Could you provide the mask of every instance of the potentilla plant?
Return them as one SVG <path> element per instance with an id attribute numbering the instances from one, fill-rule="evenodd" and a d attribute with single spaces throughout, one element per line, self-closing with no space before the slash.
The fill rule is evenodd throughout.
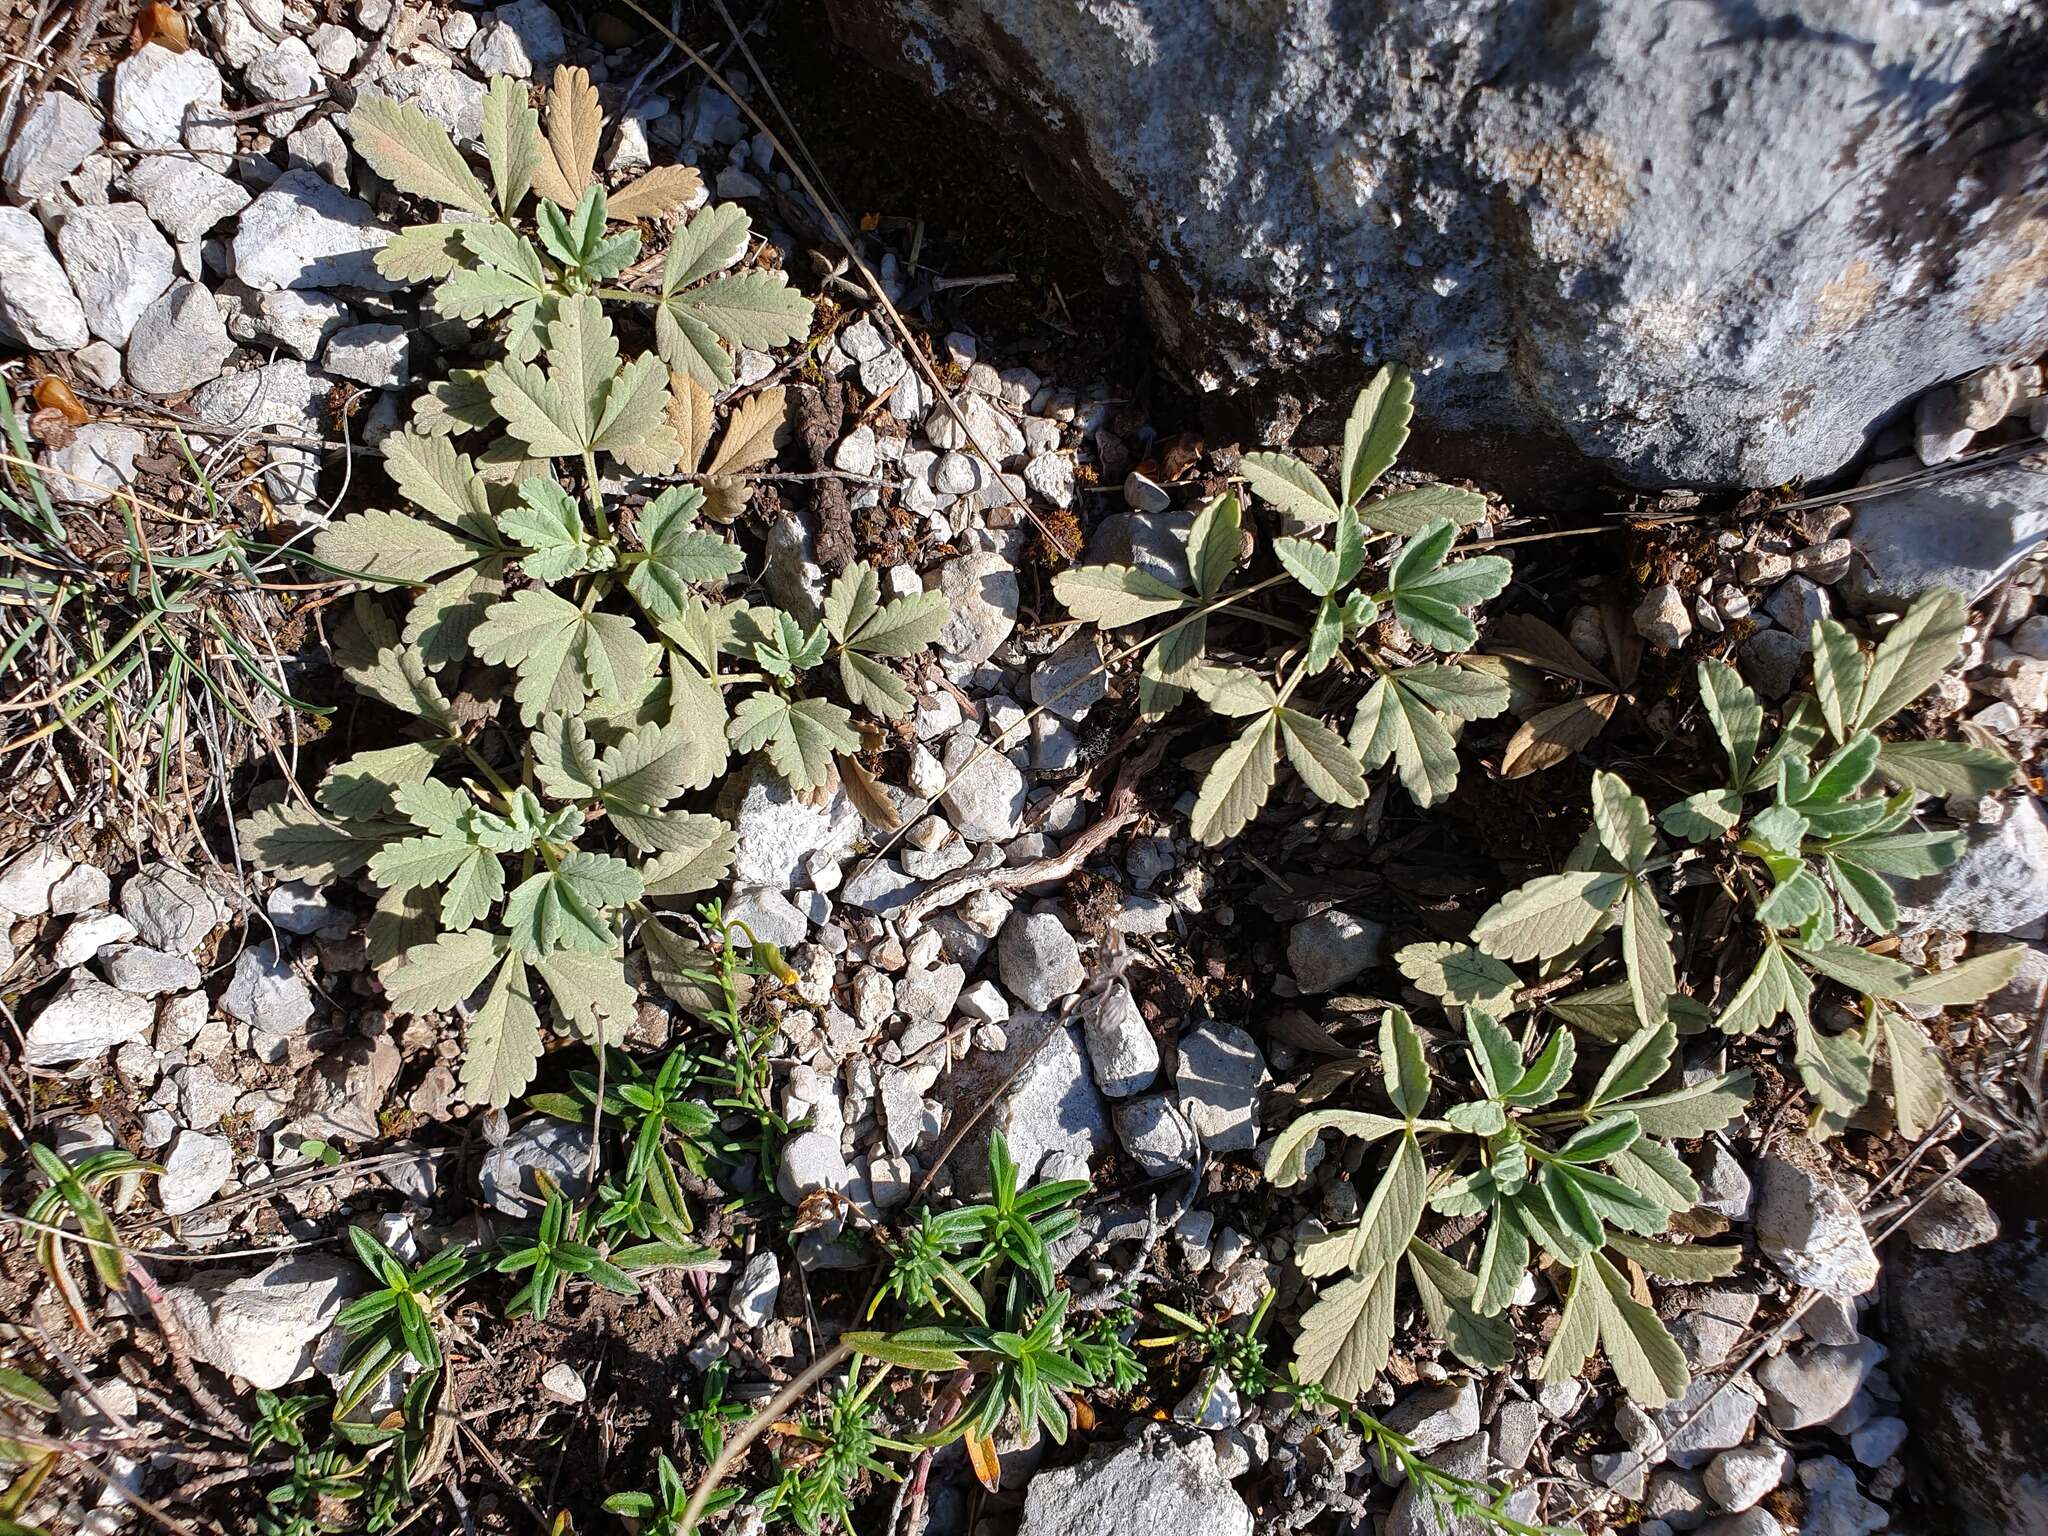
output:
<path id="1" fill-rule="evenodd" d="M 1472 611 L 1506 587 L 1512 565 L 1498 554 L 1452 559 L 1460 530 L 1484 518 L 1486 501 L 1475 493 L 1441 485 L 1370 496 L 1407 438 L 1414 389 L 1404 369 L 1388 368 L 1360 392 L 1347 423 L 1335 493 L 1300 460 L 1278 453 L 1247 453 L 1239 469 L 1250 490 L 1292 528 L 1270 544 L 1282 574 L 1247 584 L 1236 579 L 1253 534 L 1235 493 L 1212 498 L 1195 517 L 1186 535 L 1184 569 L 1165 574 L 1138 564 L 1081 565 L 1055 578 L 1054 593 L 1074 617 L 1108 629 L 1146 627 L 1139 696 L 1146 714 L 1162 714 L 1191 694 L 1214 712 L 1241 724 L 1203 778 L 1192 817 L 1195 836 L 1211 845 L 1235 836 L 1261 810 L 1272 790 L 1281 756 L 1315 797 L 1342 807 L 1365 802 L 1368 774 L 1391 762 L 1403 786 L 1424 807 L 1446 798 L 1458 780 L 1456 735 L 1463 722 L 1497 716 L 1510 702 L 1504 681 L 1456 662 L 1478 642 Z M 1308 594 L 1308 623 L 1294 623 L 1299 610 L 1265 616 L 1300 639 L 1267 656 L 1233 656 L 1213 648 L 1212 625 L 1260 594 L 1291 585 Z M 1329 721 L 1347 707 L 1352 711 L 1348 737 Z"/>
<path id="2" fill-rule="evenodd" d="M 629 938 L 648 951 L 655 980 L 688 1003 L 693 962 L 708 957 L 659 906 L 715 886 L 733 857 L 732 830 L 689 803 L 752 754 L 803 793 L 865 780 L 857 718 L 897 719 L 913 699 L 893 665 L 926 649 L 948 617 L 942 594 L 884 597 L 878 572 L 858 562 L 838 574 L 815 622 L 728 593 L 748 562 L 730 527 L 745 505 L 743 472 L 771 458 L 786 409 L 779 387 L 739 397 L 708 460 L 718 408 L 710 391 L 735 383 L 728 348 L 777 346 L 806 336 L 812 307 L 766 264 L 731 273 L 753 244 L 745 213 L 712 205 L 681 219 L 702 188 L 689 167 L 659 168 L 610 197 L 593 176 L 601 117 L 583 71 L 557 70 L 544 125 L 517 81 L 495 80 L 486 98 L 487 188 L 441 128 L 416 109 L 366 94 L 350 119 L 359 149 L 401 191 L 453 212 L 401 232 L 378 257 L 393 280 L 431 282 L 436 312 L 475 323 L 496 360 L 431 382 L 384 459 L 400 504 L 343 517 L 315 542 L 320 565 L 366 583 L 331 638 L 336 665 L 362 693 L 404 720 L 398 740 L 337 762 L 311 798 L 279 798 L 246 818 L 242 836 L 256 860 L 284 877 L 323 884 L 363 874 L 381 891 L 369 938 L 372 961 L 397 1012 L 465 1014 L 464 1094 L 500 1106 L 531 1082 L 549 1020 L 599 1046 L 619 1041 L 636 1005 L 626 969 Z M 625 305 L 652 313 L 656 350 L 626 358 L 610 312 Z M 658 275 L 641 287 L 643 227 L 668 238 Z M 606 473 L 669 479 L 642 497 L 625 497 Z"/>

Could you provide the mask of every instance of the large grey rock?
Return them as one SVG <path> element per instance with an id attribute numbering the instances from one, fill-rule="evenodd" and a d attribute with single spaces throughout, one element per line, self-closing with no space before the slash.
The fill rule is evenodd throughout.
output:
<path id="1" fill-rule="evenodd" d="M 102 142 L 98 115 L 75 98 L 58 91 L 48 91 L 20 128 L 0 165 L 0 183 L 11 197 L 26 204 L 54 192 Z"/>
<path id="2" fill-rule="evenodd" d="M 196 241 L 224 219 L 245 209 L 253 198 L 248 188 L 194 160 L 171 156 L 153 156 L 140 159 L 126 175 L 126 185 L 174 242 Z"/>
<path id="3" fill-rule="evenodd" d="M 1857 555 L 1844 586 L 1864 608 L 1898 609 L 1940 587 L 1960 590 L 1971 602 L 1982 596 L 2048 534 L 2048 477 L 2013 462 L 1924 481 L 1857 503 L 1851 537 Z M 1897 461 L 1876 467 L 1867 478 L 1888 478 L 1915 466 Z"/>
<path id="4" fill-rule="evenodd" d="M 394 285 L 375 270 L 375 256 L 390 237 L 368 205 L 340 190 L 314 171 L 298 168 L 278 177 L 243 213 L 233 245 L 235 273 L 245 284 L 258 289 L 352 287 L 388 292 Z"/>
<path id="5" fill-rule="evenodd" d="M 37 351 L 78 349 L 91 339 L 87 317 L 39 222 L 25 209 L 0 207 L 0 339 Z"/>
<path id="6" fill-rule="evenodd" d="M 1946 1486 L 1939 1507 L 1956 1536 L 2037 1536 L 2048 1528 L 2048 1184 L 2038 1168 L 2022 1165 L 1986 1188 L 2005 1234 L 1998 1242 L 1955 1254 L 1901 1247 L 1895 1254 L 1886 1289 L 1887 1335 L 1894 1351 L 1886 1367 L 1899 1391 L 1916 1455 Z"/>
<path id="7" fill-rule="evenodd" d="M 1009 993 L 1032 1009 L 1044 1010 L 1079 990 L 1086 978 L 1076 941 L 1056 914 L 1049 912 L 1029 913 L 1018 911 L 1009 916 L 998 938 L 998 960 L 1002 983 Z"/>
<path id="8" fill-rule="evenodd" d="M 1019 1536 L 1090 1536 L 1142 1526 L 1161 1533 L 1199 1533 L 1203 1536 L 1252 1536 L 1253 1520 L 1250 1510 L 1222 1474 L 1207 1436 L 1198 1435 L 1184 1441 L 1159 1426 L 1148 1426 L 1137 1440 L 1094 1454 L 1079 1464 L 1037 1474 L 1029 1483 Z"/>
<path id="9" fill-rule="evenodd" d="M 2048 915 L 2048 823 L 2035 796 L 2022 796 L 1999 825 L 1967 827 L 1965 851 L 1956 863 L 1934 875 L 1897 882 L 1900 930 L 1908 934 L 1933 929 L 1959 933 L 2009 933 Z"/>
<path id="10" fill-rule="evenodd" d="M 1765 484 L 1837 470 L 1858 453 L 1873 423 L 1935 382 L 2025 354 L 2048 323 L 2038 200 L 2041 136 L 2004 130 L 1992 102 L 2020 88 L 2008 65 L 2041 14 L 1983 0 L 1935 8 L 1867 0 L 1793 0 L 1765 9 L 1586 0 L 1564 12 L 1511 0 L 1419 0 L 1397 7 L 1329 5 L 1322 0 L 1135 0 L 1092 6 L 1061 0 L 831 0 L 837 33 L 874 59 L 1011 133 L 1043 193 L 1129 258 L 1157 334 L 1202 389 L 1223 390 L 1249 374 L 1310 375 L 1320 394 L 1350 396 L 1363 359 L 1405 360 L 1417 369 L 1418 409 L 1437 427 L 1550 439 L 1638 481 Z"/>
<path id="11" fill-rule="evenodd" d="M 590 1128 L 585 1124 L 542 1118 L 517 1128 L 490 1150 L 478 1169 L 479 1191 L 486 1205 L 509 1216 L 535 1217 L 546 1200 L 540 1175 L 545 1174 L 573 1202 L 587 1190 L 590 1165 Z"/>
<path id="12" fill-rule="evenodd" d="M 1240 1028 L 1205 1021 L 1185 1034 L 1179 1043 L 1174 1085 L 1183 1113 L 1211 1152 L 1247 1151 L 1257 1144 L 1257 1108 L 1266 1079 L 1265 1062 L 1251 1036 Z"/>
<path id="13" fill-rule="evenodd" d="M 1832 1419 L 1847 1406 L 1874 1366 L 1886 1356 L 1884 1347 L 1868 1339 L 1849 1346 L 1815 1346 L 1787 1351 L 1760 1364 L 1755 1377 L 1765 1391 L 1768 1417 L 1773 1425 L 1783 1431 L 1799 1430 Z"/>
<path id="14" fill-rule="evenodd" d="M 280 359 L 266 365 L 221 376 L 197 390 L 190 403 L 193 415 L 208 425 L 240 432 L 253 429 L 290 430 L 317 433 L 321 426 L 323 403 L 332 385 L 332 380 L 294 359 Z"/>
<path id="15" fill-rule="evenodd" d="M 207 108 L 219 108 L 223 101 L 223 82 L 218 68 L 197 49 L 178 54 L 159 47 L 145 47 L 116 66 L 112 91 L 112 127 L 137 149 L 168 150 L 180 147 L 189 112 L 204 118 Z"/>
<path id="16" fill-rule="evenodd" d="M 182 1324 L 194 1356 L 217 1370 L 265 1390 L 276 1390 L 312 1371 L 318 1341 L 332 1327 L 343 1305 L 366 1286 L 363 1270 L 351 1259 L 327 1254 L 303 1253 L 287 1256 L 255 1275 L 237 1279 L 209 1278 L 165 1289 L 167 1303 Z"/>

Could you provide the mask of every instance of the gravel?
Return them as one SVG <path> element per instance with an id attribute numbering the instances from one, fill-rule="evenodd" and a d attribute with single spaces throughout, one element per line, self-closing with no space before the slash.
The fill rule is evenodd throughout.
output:
<path id="1" fill-rule="evenodd" d="M 1113 1119 L 1117 1137 L 1148 1177 L 1164 1177 L 1193 1166 L 1199 1147 L 1198 1138 L 1170 1095 L 1161 1093 L 1127 1100 L 1114 1106 Z"/>
<path id="2" fill-rule="evenodd" d="M 1014 631 L 1021 597 L 1016 571 L 1009 561 L 991 551 L 977 551 L 958 556 L 938 568 L 935 585 L 951 602 L 951 614 L 935 641 L 941 654 L 964 667 L 986 662 Z"/>
<path id="3" fill-rule="evenodd" d="M 337 376 L 377 388 L 399 388 L 411 380 L 411 331 L 392 324 L 364 324 L 341 330 L 329 341 L 321 361 L 324 368 Z"/>
<path id="4" fill-rule="evenodd" d="M 1294 924 L 1289 932 L 1287 954 L 1290 968 L 1299 987 L 1306 994 L 1326 993 L 1348 982 L 1367 969 L 1381 964 L 1386 925 L 1359 918 L 1340 910 L 1330 910 Z"/>
<path id="5" fill-rule="evenodd" d="M 1213 1536 L 1252 1536 L 1252 1513 L 1220 1471 L 1208 1438 L 1199 1436 L 1184 1444 L 1163 1427 L 1147 1426 L 1137 1440 L 1094 1452 L 1082 1463 L 1039 1473 L 1029 1482 L 1019 1536 L 1091 1536 L 1127 1528 L 1138 1514 L 1155 1531 Z"/>
<path id="6" fill-rule="evenodd" d="M 1124 1098 L 1147 1089 L 1158 1075 L 1161 1053 L 1128 987 L 1120 982 L 1101 995 L 1100 1002 L 1081 1010 L 1084 1035 L 1098 1086 L 1109 1098 Z"/>
<path id="7" fill-rule="evenodd" d="M 1961 1252 L 1995 1241 L 2001 1232 L 1998 1218 L 1982 1195 L 1962 1182 L 1953 1179 L 1936 1190 L 1907 1221 L 1906 1235 L 1916 1249 L 1946 1252 Z"/>
<path id="8" fill-rule="evenodd" d="M 537 1175 L 545 1171 L 573 1203 L 587 1191 L 590 1156 L 590 1130 L 587 1125 L 543 1118 L 514 1130 L 488 1152 L 478 1170 L 479 1191 L 486 1205 L 505 1215 L 533 1219 L 546 1199 Z"/>
<path id="9" fill-rule="evenodd" d="M 181 1130 L 173 1137 L 155 1188 L 165 1215 L 177 1216 L 199 1208 L 214 1197 L 232 1174 L 234 1158 L 233 1146 L 227 1139 L 192 1130 Z"/>
<path id="10" fill-rule="evenodd" d="M 199 239 L 221 222 L 247 208 L 254 195 L 241 184 L 195 160 L 166 156 L 141 158 L 127 173 L 125 184 L 172 241 L 180 244 Z"/>
<path id="11" fill-rule="evenodd" d="M 53 475 L 49 486 L 55 499 L 90 505 L 104 505 L 136 481 L 136 460 L 147 448 L 147 439 L 137 430 L 117 423 L 90 422 L 74 428 L 69 442 L 48 452 L 47 463 Z"/>
<path id="12" fill-rule="evenodd" d="M 139 317 L 170 285 L 175 275 L 173 250 L 139 203 L 81 207 L 65 217 L 57 232 L 57 251 L 94 335 L 116 345 L 125 345 Z"/>
<path id="13" fill-rule="evenodd" d="M 1756 1228 L 1757 1241 L 1765 1255 L 1797 1283 L 1840 1297 L 1852 1298 L 1870 1291 L 1876 1284 L 1880 1266 L 1853 1203 L 1830 1181 L 1810 1170 L 1823 1165 L 1821 1152 L 1804 1142 L 1801 1162 L 1796 1164 L 1781 1157 L 1766 1157 L 1760 1165 Z"/>
<path id="14" fill-rule="evenodd" d="M 949 739 L 942 762 L 949 781 L 940 801 L 960 837 L 975 843 L 1006 842 L 1018 833 L 1029 789 L 1021 771 L 1002 750 L 989 748 L 965 731 Z"/>
<path id="15" fill-rule="evenodd" d="M 762 1250 L 751 1256 L 735 1281 L 727 1303 L 736 1322 L 747 1328 L 758 1328 L 772 1318 L 781 1283 L 781 1270 L 778 1258 L 772 1251 Z"/>
<path id="16" fill-rule="evenodd" d="M 308 984 L 271 944 L 252 944 L 238 956 L 231 980 L 221 997 L 222 1012 L 262 1033 L 280 1036 L 304 1031 L 315 1009 Z"/>
<path id="17" fill-rule="evenodd" d="M 368 205 L 342 191 L 311 170 L 287 171 L 253 201 L 242 216 L 233 245 L 235 273 L 243 282 L 256 289 L 353 287 L 388 293 L 395 285 L 375 271 L 374 257 L 390 237 Z"/>
<path id="18" fill-rule="evenodd" d="M 1765 1391 L 1768 1419 L 1781 1431 L 1793 1431 L 1824 1423 L 1846 1408 L 1871 1371 L 1888 1353 L 1882 1346 L 1865 1339 L 1852 1346 L 1812 1346 L 1787 1351 L 1760 1364 L 1755 1377 Z"/>
<path id="19" fill-rule="evenodd" d="M 97 113 L 76 98 L 56 90 L 47 92 L 19 129 L 0 166 L 0 184 L 16 202 L 31 203 L 56 191 L 103 142 Z"/>
<path id="20" fill-rule="evenodd" d="M 198 50 L 176 53 L 154 46 L 141 48 L 114 68 L 111 118 L 113 129 L 133 147 L 151 150 L 174 150 L 184 144 L 189 109 L 219 108 L 223 101 L 223 82 L 219 70 Z M 233 130 L 228 128 L 230 149 Z M 198 133 L 218 132 L 199 128 Z"/>

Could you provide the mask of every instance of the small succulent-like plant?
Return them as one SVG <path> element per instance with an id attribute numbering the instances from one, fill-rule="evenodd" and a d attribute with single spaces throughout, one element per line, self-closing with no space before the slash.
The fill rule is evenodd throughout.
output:
<path id="1" fill-rule="evenodd" d="M 1116 564 L 1075 567 L 1055 578 L 1054 593 L 1073 615 L 1108 630 L 1170 621 L 1147 637 L 1139 681 L 1145 712 L 1161 714 L 1190 693 L 1218 715 L 1243 723 L 1204 777 L 1192 818 L 1196 836 L 1210 845 L 1236 835 L 1265 804 L 1282 757 L 1317 798 L 1345 807 L 1364 803 L 1368 774 L 1389 763 L 1419 805 L 1432 805 L 1449 794 L 1457 779 L 1456 733 L 1463 722 L 1498 715 L 1510 701 L 1501 679 L 1455 663 L 1478 642 L 1472 610 L 1504 589 L 1512 567 L 1501 555 L 1451 559 L 1460 529 L 1485 516 L 1483 496 L 1440 485 L 1369 498 L 1406 440 L 1414 390 L 1405 370 L 1388 368 L 1359 393 L 1347 425 L 1335 493 L 1302 461 L 1277 453 L 1247 453 L 1239 469 L 1251 490 L 1292 528 L 1270 544 L 1281 573 L 1248 586 L 1233 582 L 1250 532 L 1235 493 L 1211 498 L 1187 531 L 1184 560 L 1171 570 Z M 1252 595 L 1290 584 L 1305 592 L 1311 605 L 1298 642 L 1273 657 L 1235 657 L 1212 646 L 1211 624 Z M 1341 656 L 1351 663 L 1325 697 L 1311 704 L 1300 690 L 1327 674 Z M 1327 722 L 1347 698 L 1355 698 L 1348 737 Z M 1360 697 L 1348 682 L 1355 675 L 1368 682 Z"/>
<path id="2" fill-rule="evenodd" d="M 1634 1298 L 1617 1259 L 1664 1278 L 1697 1282 L 1727 1273 L 1737 1251 L 1661 1241 L 1675 1215 L 1694 1205 L 1700 1191 L 1668 1141 L 1717 1131 L 1739 1114 L 1750 1092 L 1747 1071 L 1659 1090 L 1676 1048 L 1677 1031 L 1668 1018 L 1618 1048 L 1591 1088 L 1573 1090 L 1576 1040 L 1561 1026 L 1540 1037 L 1533 1017 L 1517 1035 L 1504 1021 L 1511 999 L 1496 997 L 1497 1013 L 1472 1002 L 1461 1010 L 1473 1087 L 1433 1116 L 1425 1113 L 1435 1085 L 1421 1033 L 1402 1008 L 1385 1012 L 1379 1034 L 1382 1083 L 1393 1113 L 1340 1109 L 1310 1112 L 1288 1126 L 1269 1148 L 1266 1176 L 1280 1188 L 1300 1182 L 1312 1143 L 1326 1128 L 1391 1148 L 1357 1224 L 1302 1244 L 1296 1262 L 1312 1279 L 1340 1276 L 1302 1317 L 1295 1351 L 1300 1375 L 1347 1401 L 1362 1392 L 1385 1366 L 1393 1336 L 1396 1290 L 1404 1266 L 1433 1332 L 1474 1368 L 1496 1369 L 1513 1359 L 1513 1337 L 1504 1314 L 1537 1249 L 1570 1274 L 1566 1324 L 1544 1362 L 1546 1380 L 1576 1376 L 1597 1345 L 1631 1395 L 1652 1407 L 1682 1393 L 1690 1377 L 1683 1356 L 1653 1312 Z M 1448 1217 L 1482 1217 L 1473 1270 L 1417 1236 L 1426 1207 Z"/>

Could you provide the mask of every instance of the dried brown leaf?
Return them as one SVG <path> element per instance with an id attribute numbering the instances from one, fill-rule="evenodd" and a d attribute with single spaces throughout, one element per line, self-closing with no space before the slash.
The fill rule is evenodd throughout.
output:
<path id="1" fill-rule="evenodd" d="M 128 43 L 130 53 L 138 52 L 152 42 L 172 53 L 185 53 L 190 46 L 186 20 L 173 6 L 160 0 L 153 1 L 140 7 L 130 28 Z"/>
<path id="2" fill-rule="evenodd" d="M 786 390 L 778 386 L 757 393 L 744 401 L 733 411 L 715 456 L 706 468 L 705 474 L 716 476 L 736 474 L 772 459 L 787 423 Z"/>
<path id="3" fill-rule="evenodd" d="M 609 196 L 606 210 L 611 219 L 624 220 L 656 217 L 677 211 L 691 201 L 703 187 L 702 178 L 695 168 L 685 165 L 668 165 L 654 168 Z"/>
<path id="4" fill-rule="evenodd" d="M 33 398 L 37 407 L 58 410 L 72 425 L 83 425 L 91 416 L 66 380 L 52 373 L 38 379 L 34 387 Z"/>
<path id="5" fill-rule="evenodd" d="M 837 755 L 836 760 L 842 785 L 850 802 L 865 821 L 879 832 L 895 832 L 900 826 L 900 818 L 893 801 L 874 777 L 857 759 L 846 755 Z"/>
<path id="6" fill-rule="evenodd" d="M 1543 620 L 1529 614 L 1510 614 L 1491 620 L 1487 628 L 1487 650 L 1545 671 L 1587 682 L 1606 690 L 1616 686 L 1558 630 Z"/>
<path id="7" fill-rule="evenodd" d="M 544 129 L 539 135 L 539 159 L 534 178 L 534 190 L 565 208 L 573 210 L 584 188 L 592 182 L 602 120 L 598 94 L 586 71 L 579 67 L 557 66 L 544 110 Z"/>
<path id="8" fill-rule="evenodd" d="M 1616 605 L 1610 604 L 1603 607 L 1601 614 L 1604 634 L 1608 644 L 1611 669 L 1620 689 L 1625 691 L 1632 688 L 1637 678 L 1646 641 L 1635 629 L 1628 613 Z"/>
<path id="9" fill-rule="evenodd" d="M 686 375 L 671 371 L 671 401 L 668 408 L 669 420 L 683 446 L 680 467 L 684 473 L 694 472 L 701 463 L 710 440 L 714 423 L 714 408 L 711 395 L 704 387 Z"/>
<path id="10" fill-rule="evenodd" d="M 1560 764 L 1595 739 L 1612 717 L 1619 702 L 1618 694 L 1604 693 L 1570 700 L 1542 711 L 1523 724 L 1511 740 L 1504 755 L 1500 771 L 1501 777 L 1509 779 L 1524 777 Z"/>
<path id="11" fill-rule="evenodd" d="M 746 482 L 730 479 L 706 480 L 702 485 L 706 498 L 703 515 L 714 522 L 728 524 L 736 520 L 744 511 L 751 497 L 752 487 Z"/>

